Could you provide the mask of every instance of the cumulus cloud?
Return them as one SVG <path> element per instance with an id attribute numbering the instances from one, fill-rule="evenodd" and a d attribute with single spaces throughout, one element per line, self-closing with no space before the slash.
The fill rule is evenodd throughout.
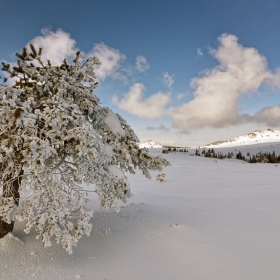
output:
<path id="1" fill-rule="evenodd" d="M 165 107 L 170 101 L 170 97 L 167 95 L 160 92 L 153 95 L 146 99 L 144 99 L 144 93 L 145 89 L 144 85 L 139 83 L 135 83 L 135 84 L 131 86 L 129 90 L 125 95 L 123 99 L 119 100 L 117 96 L 113 95 L 112 102 L 121 109 L 140 118 L 145 119 L 152 119 L 162 117 L 165 113 Z"/>
<path id="2" fill-rule="evenodd" d="M 97 66 L 95 70 L 95 72 L 96 76 L 99 81 L 102 81 L 109 77 L 111 77 L 115 79 L 126 80 L 125 76 L 120 72 L 121 64 L 125 59 L 126 57 L 118 50 L 114 48 L 110 47 L 103 43 L 99 43 L 95 45 L 93 49 L 87 56 L 96 56 L 99 60 L 101 63 L 101 65 Z"/>
<path id="3" fill-rule="evenodd" d="M 148 126 L 146 129 L 146 130 L 151 131 L 161 131 L 168 132 L 169 130 L 170 129 L 163 124 L 162 124 L 158 127 L 154 127 Z"/>
<path id="4" fill-rule="evenodd" d="M 201 49 L 199 48 L 197 48 L 197 53 L 199 56 L 203 56 L 203 53 Z"/>
<path id="5" fill-rule="evenodd" d="M 267 124 L 267 125 L 275 127 L 275 126 L 279 127 L 280 123 L 280 104 L 277 106 L 272 106 L 266 107 L 260 110 L 255 114 L 253 118 L 255 121 Z"/>
<path id="6" fill-rule="evenodd" d="M 169 75 L 168 72 L 165 72 L 163 75 L 163 83 L 169 88 L 171 88 L 174 82 L 174 77 L 173 75 Z"/>
<path id="7" fill-rule="evenodd" d="M 255 48 L 249 47 L 244 47 L 238 43 L 238 37 L 228 34 L 224 34 L 218 38 L 220 45 L 217 49 L 210 51 L 214 58 L 219 62 L 218 66 L 205 72 L 204 76 L 192 79 L 191 85 L 195 90 L 194 95 L 194 99 L 176 108 L 171 108 L 169 112 L 171 117 L 173 126 L 182 130 L 195 129 L 206 127 L 223 127 L 229 125 L 235 125 L 253 120 L 247 115 L 241 115 L 238 101 L 241 96 L 256 91 L 262 84 L 268 84 L 278 86 L 277 81 L 279 73 L 274 74 L 268 69 L 266 58 L 258 52 Z M 272 110 L 266 109 L 267 115 L 277 112 Z M 260 112 L 259 116 L 265 113 Z"/>
<path id="8" fill-rule="evenodd" d="M 143 56 L 137 56 L 136 59 L 136 65 L 135 67 L 138 71 L 143 72 L 147 71 L 149 68 L 150 67 L 148 61 L 147 63 L 147 59 Z"/>
<path id="9" fill-rule="evenodd" d="M 65 58 L 70 62 L 75 58 L 76 53 L 79 49 L 75 47 L 76 41 L 71 38 L 70 34 L 60 29 L 55 32 L 48 29 L 42 29 L 42 36 L 38 36 L 31 40 L 28 44 L 32 43 L 36 47 L 43 47 L 42 59 L 45 63 L 49 58 L 53 65 L 60 65 Z M 97 57 L 101 63 L 101 65 L 97 66 L 95 70 L 96 76 L 99 81 L 102 81 L 109 77 L 114 79 L 127 80 L 121 68 L 122 64 L 126 57 L 118 50 L 114 48 L 110 47 L 103 43 L 99 43 L 94 45 L 93 49 L 88 53 L 82 53 L 87 58 L 93 56 Z"/>
<path id="10" fill-rule="evenodd" d="M 70 34 L 66 32 L 61 29 L 59 29 L 55 32 L 48 29 L 44 29 L 40 32 L 42 32 L 42 36 L 38 36 L 31 40 L 28 44 L 32 43 L 36 48 L 42 47 L 43 49 L 42 55 L 42 59 L 45 63 L 50 58 L 52 65 L 60 65 L 64 59 L 70 60 L 69 61 L 74 59 L 76 54 L 78 50 L 75 46 L 76 45 L 76 41 L 70 37 Z"/>

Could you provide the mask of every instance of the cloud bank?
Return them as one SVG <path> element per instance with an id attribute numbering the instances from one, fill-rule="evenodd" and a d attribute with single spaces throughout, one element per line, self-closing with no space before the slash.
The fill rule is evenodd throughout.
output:
<path id="1" fill-rule="evenodd" d="M 219 128 L 249 123 L 261 123 L 270 126 L 280 126 L 280 104 L 276 106 L 265 107 L 252 115 L 242 114 L 239 101 L 242 96 L 255 92 L 263 85 L 268 85 L 272 87 L 280 87 L 280 69 L 273 73 L 268 67 L 266 58 L 258 52 L 255 48 L 242 46 L 235 35 L 224 34 L 218 38 L 219 44 L 218 49 L 213 49 L 209 52 L 218 62 L 217 66 L 204 72 L 203 76 L 192 79 L 190 84 L 194 89 L 194 98 L 189 102 L 168 110 L 172 122 L 172 126 L 184 132 L 209 127 Z M 143 119 L 159 118 L 166 113 L 166 107 L 170 102 L 170 96 L 159 92 L 145 99 L 144 94 L 145 88 L 143 84 L 135 83 L 120 101 L 115 95 L 112 102 L 123 110 Z M 71 38 L 70 34 L 60 29 L 54 32 L 48 29 L 42 29 L 42 36 L 37 36 L 29 42 L 37 47 L 43 47 L 42 61 L 50 59 L 53 65 L 60 65 L 65 57 L 70 63 L 78 50 L 75 40 Z M 116 79 L 126 82 L 129 74 L 128 69 L 124 64 L 126 57 L 118 50 L 103 43 L 97 43 L 89 53 L 83 53 L 84 57 L 95 56 L 99 58 L 101 65 L 96 67 L 97 80 L 101 82 L 109 78 Z M 149 64 L 144 56 L 136 56 L 135 70 L 143 73 L 149 69 Z M 174 75 L 164 72 L 162 81 L 170 90 L 174 83 Z M 198 56 L 203 56 L 202 49 L 197 49 Z M 181 99 L 183 95 L 179 94 L 176 99 Z"/>
<path id="2" fill-rule="evenodd" d="M 206 127 L 224 127 L 228 125 L 238 125 L 246 122 L 265 121 L 269 123 L 271 118 L 273 124 L 279 115 L 279 107 L 264 108 L 254 116 L 242 115 L 238 103 L 240 97 L 255 91 L 263 84 L 275 86 L 279 86 L 279 71 L 274 74 L 268 69 L 266 58 L 262 55 L 254 48 L 243 47 L 239 42 L 236 36 L 228 34 L 224 34 L 218 38 L 220 44 L 219 48 L 215 50 L 211 50 L 211 54 L 219 62 L 218 66 L 205 72 L 204 76 L 192 79 L 191 85 L 195 90 L 194 95 L 194 99 L 176 108 L 171 108 L 169 112 L 172 122 L 173 127 L 183 130 L 199 129 Z"/>
<path id="3" fill-rule="evenodd" d="M 163 124 L 162 123 L 159 127 L 155 127 L 149 126 L 146 128 L 146 130 L 151 131 L 160 131 L 169 132 L 170 129 Z"/>
<path id="4" fill-rule="evenodd" d="M 170 101 L 170 97 L 167 95 L 160 92 L 153 95 L 146 99 L 144 99 L 144 93 L 145 89 L 144 84 L 136 83 L 130 87 L 129 91 L 125 94 L 123 99 L 119 100 L 117 96 L 113 95 L 112 102 L 121 109 L 125 111 L 142 119 L 151 119 L 158 118 L 164 115 L 166 111 L 165 107 Z"/>
<path id="5" fill-rule="evenodd" d="M 272 106 L 266 107 L 257 112 L 254 116 L 254 120 L 258 122 L 267 124 L 268 126 L 275 127 L 279 127 L 280 125 L 280 104 L 277 106 Z"/>

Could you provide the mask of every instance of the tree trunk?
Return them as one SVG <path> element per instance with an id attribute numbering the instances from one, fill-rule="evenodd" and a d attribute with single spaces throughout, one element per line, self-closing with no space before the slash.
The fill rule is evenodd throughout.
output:
<path id="1" fill-rule="evenodd" d="M 18 178 L 11 183 L 9 190 L 8 190 L 6 185 L 4 186 L 3 187 L 2 197 L 5 198 L 9 197 L 13 197 L 16 205 L 18 205 L 20 196 L 19 193 L 19 187 L 20 185 L 23 172 L 21 172 Z M 7 234 L 10 232 L 12 232 L 14 227 L 14 221 L 11 222 L 11 224 L 9 224 L 3 221 L 1 216 L 0 218 L 0 238 L 2 238 Z"/>

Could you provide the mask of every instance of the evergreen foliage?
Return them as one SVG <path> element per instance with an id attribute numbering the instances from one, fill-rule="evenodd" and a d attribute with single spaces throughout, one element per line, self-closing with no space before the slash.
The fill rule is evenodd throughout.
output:
<path id="1" fill-rule="evenodd" d="M 236 159 L 243 160 L 245 160 L 245 156 L 243 156 L 242 152 L 239 151 L 236 155 Z"/>
<path id="2" fill-rule="evenodd" d="M 211 151 L 209 148 L 208 151 L 206 151 L 204 156 L 207 157 L 211 158 L 212 156 Z"/>
<path id="3" fill-rule="evenodd" d="M 257 161 L 255 155 L 251 156 L 253 157 L 250 156 L 249 161 L 249 163 L 256 163 Z"/>
<path id="4" fill-rule="evenodd" d="M 266 153 L 264 153 L 260 151 L 256 156 L 256 163 L 268 163 L 269 161 Z"/>
<path id="5" fill-rule="evenodd" d="M 83 234 L 89 235 L 92 227 L 90 221 L 93 212 L 86 209 L 84 204 L 87 200 L 87 191 L 81 187 L 81 183 L 92 184 L 99 198 L 101 208 L 106 209 L 112 208 L 119 210 L 118 200 L 125 202 L 131 195 L 129 184 L 124 172 L 134 173 L 136 168 L 142 170 L 144 176 L 150 178 L 149 170 L 160 170 L 170 164 L 163 157 L 149 155 L 148 149 L 140 149 L 136 144 L 140 141 L 125 120 L 119 115 L 114 113 L 108 108 L 100 106 L 98 97 L 92 93 L 97 86 L 93 67 L 99 64 L 98 58 L 92 57 L 81 63 L 81 53 L 77 53 L 72 65 L 68 64 L 66 60 L 59 66 L 53 66 L 49 59 L 46 64 L 41 59 L 42 49 L 36 50 L 32 44 L 29 51 L 24 47 L 21 54 L 16 54 L 19 59 L 16 66 L 12 68 L 9 64 L 2 62 L 2 70 L 15 80 L 13 86 L 0 84 L 0 177 L 2 192 L 0 199 L 0 221 L 10 224 L 17 219 L 26 223 L 24 232 L 29 233 L 33 227 L 42 239 L 45 246 L 50 246 L 53 238 L 59 243 L 70 253 Z M 17 191 L 14 186 L 19 186 Z"/>

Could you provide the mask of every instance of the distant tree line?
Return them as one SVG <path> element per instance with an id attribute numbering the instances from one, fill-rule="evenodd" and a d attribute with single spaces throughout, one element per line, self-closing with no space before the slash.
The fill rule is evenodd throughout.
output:
<path id="1" fill-rule="evenodd" d="M 214 149 L 209 149 L 206 151 L 205 147 L 201 152 L 201 154 L 199 149 L 196 149 L 195 154 L 197 156 L 202 156 L 210 158 L 214 158 L 221 159 L 227 158 L 231 159 L 233 155 L 233 153 L 223 154 L 220 152 L 216 153 Z"/>
<path id="2" fill-rule="evenodd" d="M 235 154 L 236 159 L 245 161 L 249 163 L 279 163 L 280 161 L 280 155 L 276 155 L 275 151 L 271 152 L 273 153 L 267 152 L 261 152 L 261 151 L 255 155 L 251 155 L 248 151 L 246 155 L 246 156 L 242 154 L 241 150 Z M 234 153 L 233 152 L 229 152 L 225 154 L 218 152 L 217 154 L 213 148 L 206 150 L 204 147 L 203 150 L 196 149 L 194 154 L 190 154 L 188 155 L 195 156 L 201 156 L 209 158 L 221 159 L 225 159 L 226 158 L 230 159 L 234 158 Z M 169 147 L 162 150 L 162 153 L 166 153 L 166 154 L 175 152 L 188 153 L 188 149 L 182 148 Z"/>
<path id="3" fill-rule="evenodd" d="M 167 147 L 166 149 L 165 147 L 162 151 L 162 153 L 168 154 L 169 153 L 176 152 L 174 153 L 179 152 L 186 153 L 189 151 L 185 148 L 181 148 L 171 147 Z"/>
<path id="4" fill-rule="evenodd" d="M 246 159 L 245 156 L 244 157 L 240 151 L 236 155 L 236 159 L 238 159 L 246 161 L 249 163 L 279 163 L 280 161 L 280 155 L 277 156 L 274 150 L 272 153 L 268 152 L 261 152 L 261 151 L 255 155 L 252 155 L 251 157 L 250 153 L 246 153 L 248 154 L 246 155 L 250 157 Z"/>

